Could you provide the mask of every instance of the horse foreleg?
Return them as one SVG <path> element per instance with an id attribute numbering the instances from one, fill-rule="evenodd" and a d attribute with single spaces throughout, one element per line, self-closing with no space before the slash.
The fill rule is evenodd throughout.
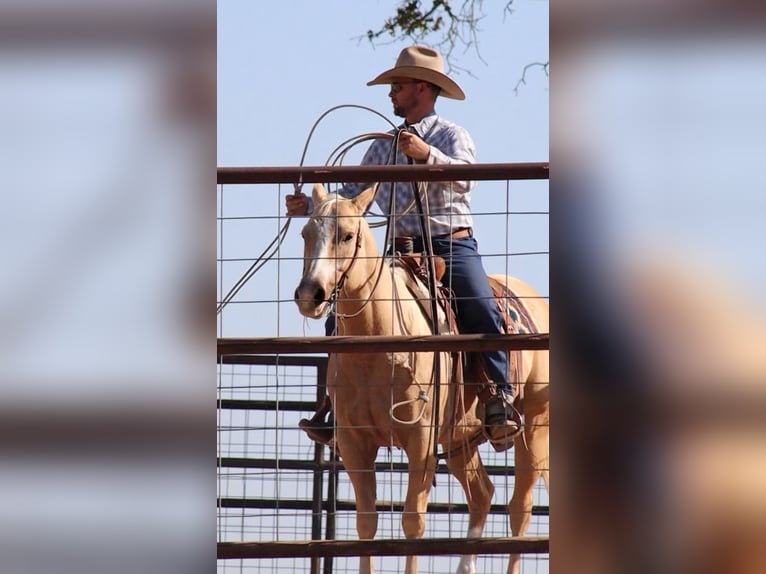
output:
<path id="1" fill-rule="evenodd" d="M 526 448 L 520 436 L 516 441 L 515 450 L 515 476 L 513 494 L 508 506 L 511 530 L 514 536 L 523 536 L 527 530 L 532 516 L 534 487 L 541 474 L 545 475 L 546 488 L 549 462 L 548 445 L 548 416 L 528 417 L 524 433 L 526 440 Z M 511 554 L 507 574 L 519 574 L 521 558 L 520 554 Z"/>
<path id="2" fill-rule="evenodd" d="M 374 469 L 374 464 L 378 449 L 365 446 L 366 441 L 363 436 L 360 440 L 355 440 L 340 428 L 337 437 L 342 456 L 343 464 L 354 489 L 356 506 L 356 529 L 360 539 L 374 539 L 377 530 L 378 518 L 376 508 L 376 477 Z M 373 574 L 372 556 L 361 556 L 359 570 L 360 574 Z"/>
<path id="3" fill-rule="evenodd" d="M 425 529 L 425 516 L 427 508 L 428 498 L 433 481 L 436 465 L 436 461 L 426 440 L 414 449 L 407 449 L 407 455 L 409 463 L 407 492 L 402 519 L 402 528 L 407 539 L 418 539 L 423 536 Z M 418 555 L 406 556 L 404 574 L 417 574 L 418 564 Z"/>
<path id="4" fill-rule="evenodd" d="M 469 511 L 469 520 L 467 538 L 481 538 L 491 504 L 491 499 L 494 492 L 494 487 L 475 447 L 472 451 L 462 452 L 446 460 L 450 471 L 457 479 L 463 487 Z M 474 574 L 476 570 L 476 555 L 467 555 L 462 557 L 457 570 L 457 574 Z"/>

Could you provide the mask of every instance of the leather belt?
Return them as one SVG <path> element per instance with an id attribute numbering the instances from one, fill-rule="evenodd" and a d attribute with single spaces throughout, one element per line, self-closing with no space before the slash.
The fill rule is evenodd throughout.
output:
<path id="1" fill-rule="evenodd" d="M 394 239 L 394 246 L 395 250 L 401 253 L 410 253 L 423 251 L 423 244 L 422 237 L 418 236 L 407 236 Z M 461 239 L 473 236 L 472 227 L 463 227 L 455 230 L 447 234 L 431 236 L 433 240 L 454 239 Z"/>
<path id="2" fill-rule="evenodd" d="M 445 238 L 460 239 L 474 236 L 473 235 L 471 227 L 462 227 L 464 228 L 459 228 L 448 234 L 432 236 L 432 239 L 447 239 Z"/>

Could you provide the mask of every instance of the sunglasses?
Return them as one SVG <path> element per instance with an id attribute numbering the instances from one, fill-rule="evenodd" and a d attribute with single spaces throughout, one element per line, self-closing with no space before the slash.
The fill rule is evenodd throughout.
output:
<path id="1" fill-rule="evenodd" d="M 392 82 L 390 85 L 390 91 L 393 93 L 397 93 L 401 91 L 404 85 L 412 84 L 421 83 L 420 81 L 405 81 L 403 82 Z"/>

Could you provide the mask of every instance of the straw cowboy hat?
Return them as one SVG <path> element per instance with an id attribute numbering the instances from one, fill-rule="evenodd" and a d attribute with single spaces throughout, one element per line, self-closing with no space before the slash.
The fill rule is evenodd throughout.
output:
<path id="1" fill-rule="evenodd" d="M 415 45 L 402 50 L 394 67 L 382 73 L 367 83 L 368 86 L 384 84 L 403 78 L 425 81 L 433 84 L 441 88 L 440 95 L 457 100 L 465 100 L 465 94 L 458 84 L 443 73 L 444 68 L 441 53 L 428 47 Z"/>

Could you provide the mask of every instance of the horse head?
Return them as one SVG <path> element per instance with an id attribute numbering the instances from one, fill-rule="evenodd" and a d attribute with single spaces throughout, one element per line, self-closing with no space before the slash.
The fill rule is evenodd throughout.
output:
<path id="1" fill-rule="evenodd" d="M 369 228 L 363 217 L 375 194 L 375 186 L 369 187 L 352 199 L 346 199 L 334 193 L 327 193 L 322 184 L 315 184 L 312 191 L 314 206 L 313 213 L 301 232 L 304 242 L 304 262 L 301 280 L 295 291 L 294 298 L 301 314 L 311 318 L 318 318 L 322 316 L 330 302 L 342 288 L 352 268 L 360 258 L 362 245 L 364 237 L 369 235 Z"/>

